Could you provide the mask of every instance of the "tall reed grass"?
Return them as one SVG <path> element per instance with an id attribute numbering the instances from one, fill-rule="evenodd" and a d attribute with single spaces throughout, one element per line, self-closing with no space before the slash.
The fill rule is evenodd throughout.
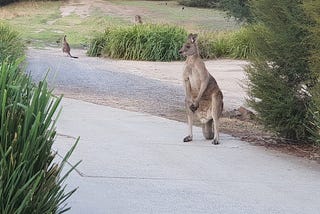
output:
<path id="1" fill-rule="evenodd" d="M 252 57 L 256 55 L 255 48 L 251 39 L 254 27 L 248 26 L 235 31 L 225 32 L 218 32 L 214 33 L 210 32 L 206 33 L 201 33 L 199 37 L 199 49 L 202 57 L 206 59 L 225 58 L 243 59 L 247 59 Z"/>
<path id="2" fill-rule="evenodd" d="M 91 42 L 90 47 L 87 53 L 90 56 L 102 56 L 121 59 L 136 60 L 159 61 L 165 61 L 182 60 L 181 56 L 179 56 L 178 51 L 186 40 L 187 36 L 187 32 L 182 28 L 165 25 L 134 25 L 136 26 L 118 27 L 108 27 L 104 33 L 96 35 Z M 202 32 L 199 36 L 199 49 L 201 56 L 205 59 L 228 58 L 247 59 L 255 55 L 255 49 L 252 42 L 251 37 L 254 28 L 248 26 L 235 31 L 225 32 Z"/>
<path id="3" fill-rule="evenodd" d="M 160 25 L 142 24 L 144 25 L 139 25 L 120 27 L 110 27 L 102 34 L 96 36 L 91 42 L 90 48 L 88 51 L 88 56 L 96 56 L 100 55 L 114 58 L 132 60 L 163 61 L 181 60 L 181 56 L 177 52 L 182 46 L 188 33 L 183 28 L 167 25 Z"/>

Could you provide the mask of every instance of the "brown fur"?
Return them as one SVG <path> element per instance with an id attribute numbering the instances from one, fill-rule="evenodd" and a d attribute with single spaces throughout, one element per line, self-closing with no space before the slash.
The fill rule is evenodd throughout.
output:
<path id="1" fill-rule="evenodd" d="M 69 45 L 66 40 L 66 34 L 63 39 L 63 49 L 62 49 L 64 53 L 65 53 L 69 54 L 67 55 L 73 58 L 77 58 L 79 57 L 73 56 L 71 55 L 70 50 L 71 50 Z"/>
<path id="2" fill-rule="evenodd" d="M 186 92 L 186 96 L 185 100 L 189 127 L 189 135 L 184 138 L 184 142 L 193 141 L 193 135 L 192 130 L 194 115 L 198 118 L 203 125 L 202 129 L 204 137 L 207 139 L 213 139 L 213 144 L 219 144 L 219 119 L 222 113 L 223 107 L 223 95 L 215 79 L 208 71 L 203 61 L 200 56 L 196 39 L 197 39 L 197 34 L 190 34 L 187 41 L 179 51 L 180 54 L 187 57 L 183 74 L 184 83 Z"/>
<path id="3" fill-rule="evenodd" d="M 140 15 L 136 15 L 135 18 L 135 23 L 138 24 L 142 24 L 142 22 L 143 24 L 142 19 Z"/>

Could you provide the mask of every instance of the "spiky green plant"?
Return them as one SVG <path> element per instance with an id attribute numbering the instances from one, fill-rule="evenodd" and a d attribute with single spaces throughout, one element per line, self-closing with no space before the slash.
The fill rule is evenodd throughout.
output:
<path id="1" fill-rule="evenodd" d="M 64 164 L 71 154 L 76 144 L 72 148 L 63 160 L 61 164 L 57 164 L 53 160 L 55 156 L 51 149 L 53 143 L 56 135 L 55 126 L 57 118 L 57 112 L 61 97 L 54 98 L 45 81 L 41 82 L 36 87 L 31 81 L 19 68 L 20 62 L 16 62 L 10 63 L 5 61 L 0 64 L 0 142 L 0 213 L 5 214 L 46 213 L 62 213 L 70 209 L 64 206 L 65 200 L 70 197 L 75 190 L 65 193 L 65 187 L 63 182 L 71 171 L 70 169 L 65 175 L 60 174 Z"/>

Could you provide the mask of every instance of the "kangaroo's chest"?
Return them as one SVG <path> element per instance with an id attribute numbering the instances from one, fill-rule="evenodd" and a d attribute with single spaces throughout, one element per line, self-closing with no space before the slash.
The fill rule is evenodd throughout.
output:
<path id="1" fill-rule="evenodd" d="M 200 89 L 201 84 L 199 72 L 194 68 L 192 68 L 191 70 L 190 68 L 189 76 L 189 80 L 191 87 L 191 92 L 194 96 L 198 96 L 197 95 Z"/>
<path id="2" fill-rule="evenodd" d="M 200 82 L 200 77 L 199 73 L 196 68 L 191 68 L 189 74 L 189 79 L 192 91 L 193 90 L 199 91 L 200 90 L 201 80 Z"/>

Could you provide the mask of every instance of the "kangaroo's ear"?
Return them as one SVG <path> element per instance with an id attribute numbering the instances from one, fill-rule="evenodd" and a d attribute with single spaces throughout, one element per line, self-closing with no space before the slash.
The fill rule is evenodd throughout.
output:
<path id="1" fill-rule="evenodd" d="M 195 43 L 198 35 L 196 34 L 192 34 L 192 33 L 188 35 L 188 39 L 191 43 Z"/>

